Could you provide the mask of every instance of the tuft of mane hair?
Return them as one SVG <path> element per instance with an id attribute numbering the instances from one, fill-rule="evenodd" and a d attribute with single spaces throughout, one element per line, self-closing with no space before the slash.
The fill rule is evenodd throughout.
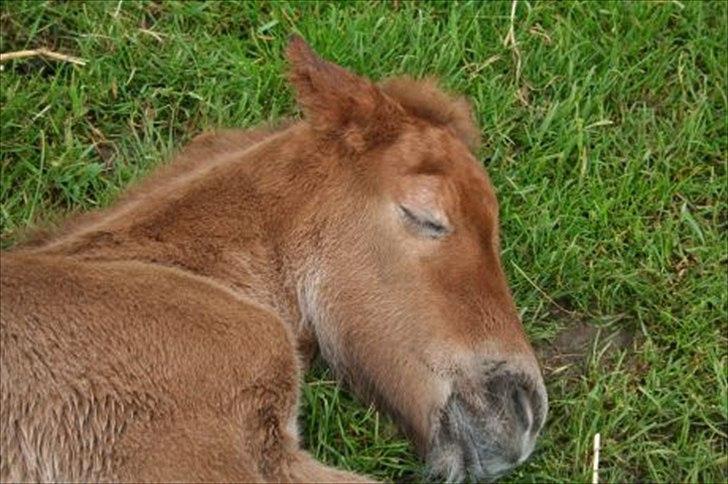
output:
<path id="1" fill-rule="evenodd" d="M 222 129 L 199 134 L 188 144 L 173 156 L 171 161 L 158 166 L 128 187 L 114 201 L 112 210 L 117 210 L 136 201 L 150 196 L 156 187 L 186 175 L 195 170 L 202 164 L 209 163 L 216 158 L 240 152 L 265 139 L 292 126 L 296 120 L 285 118 L 275 122 L 264 123 L 255 128 L 245 130 L 239 129 Z M 99 221 L 108 216 L 110 210 L 103 207 L 97 210 L 57 216 L 53 219 L 47 220 L 45 225 L 30 226 L 16 230 L 13 235 L 15 249 L 31 249 L 41 247 L 58 238 L 80 230 Z"/>
<path id="2" fill-rule="evenodd" d="M 403 76 L 385 80 L 379 84 L 383 92 L 394 99 L 411 115 L 436 124 L 451 127 L 459 138 L 473 151 L 477 150 L 479 143 L 479 129 L 475 121 L 470 104 L 465 97 L 449 95 L 441 88 L 437 79 L 430 77 L 418 80 L 408 76 Z"/>

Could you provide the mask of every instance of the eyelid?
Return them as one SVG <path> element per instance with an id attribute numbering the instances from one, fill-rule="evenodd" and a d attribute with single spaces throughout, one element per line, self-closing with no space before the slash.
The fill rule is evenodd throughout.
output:
<path id="1" fill-rule="evenodd" d="M 407 221 L 426 235 L 432 238 L 438 238 L 446 235 L 450 233 L 451 229 L 443 223 L 434 218 L 431 214 L 419 212 L 416 212 L 400 204 L 399 208 Z"/>

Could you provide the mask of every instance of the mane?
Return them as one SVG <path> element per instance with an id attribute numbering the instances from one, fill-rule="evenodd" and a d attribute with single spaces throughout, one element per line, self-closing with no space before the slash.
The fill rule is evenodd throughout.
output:
<path id="1" fill-rule="evenodd" d="M 433 78 L 417 79 L 406 76 L 384 80 L 379 86 L 386 94 L 394 99 L 411 115 L 437 125 L 452 127 L 455 132 L 467 145 L 473 151 L 477 150 L 479 144 L 480 132 L 475 120 L 469 103 L 465 97 L 450 95 L 441 89 L 437 80 Z"/>
<path id="2" fill-rule="evenodd" d="M 70 235 L 107 217 L 111 210 L 116 210 L 145 197 L 155 188 L 163 184 L 171 183 L 205 166 L 217 158 L 246 149 L 285 129 L 294 124 L 293 120 L 285 120 L 249 130 L 234 129 L 206 132 L 195 137 L 192 141 L 173 156 L 171 161 L 156 168 L 126 189 L 108 206 L 89 212 L 84 212 L 60 218 L 60 222 L 52 221 L 45 225 L 27 228 L 16 232 L 15 248 L 37 248 L 54 241 L 58 237 Z"/>

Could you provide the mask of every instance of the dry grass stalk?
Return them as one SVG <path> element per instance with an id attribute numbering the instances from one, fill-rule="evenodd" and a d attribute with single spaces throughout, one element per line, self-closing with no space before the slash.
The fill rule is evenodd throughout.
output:
<path id="1" fill-rule="evenodd" d="M 12 60 L 33 57 L 41 57 L 58 61 L 67 62 L 83 66 L 87 62 L 83 59 L 56 52 L 54 52 L 44 48 L 37 48 L 39 49 L 26 50 L 4 53 L 0 53 L 0 63 Z"/>
<path id="2" fill-rule="evenodd" d="M 598 484 L 599 461 L 600 441 L 600 433 L 596 433 L 594 436 L 593 453 L 592 479 L 592 484 Z"/>

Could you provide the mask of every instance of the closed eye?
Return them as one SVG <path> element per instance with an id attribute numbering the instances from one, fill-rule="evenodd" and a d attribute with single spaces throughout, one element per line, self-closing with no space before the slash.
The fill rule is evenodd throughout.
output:
<path id="1" fill-rule="evenodd" d="M 405 220 L 410 226 L 414 228 L 421 234 L 431 238 L 439 238 L 445 236 L 451 232 L 450 228 L 443 223 L 434 218 L 431 214 L 425 213 L 415 212 L 408 208 L 400 204 L 399 208 Z"/>

